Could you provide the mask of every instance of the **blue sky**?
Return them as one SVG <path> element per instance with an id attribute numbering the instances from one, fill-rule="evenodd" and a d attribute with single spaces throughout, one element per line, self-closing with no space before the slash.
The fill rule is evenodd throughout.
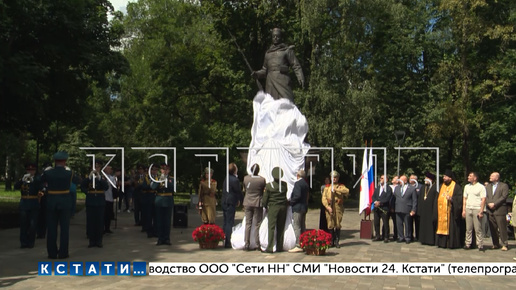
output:
<path id="1" fill-rule="evenodd" d="M 129 1 L 130 0 L 110 0 L 115 10 L 117 10 L 121 11 L 125 13 L 126 11 L 126 6 Z M 133 3 L 136 0 L 132 0 Z"/>

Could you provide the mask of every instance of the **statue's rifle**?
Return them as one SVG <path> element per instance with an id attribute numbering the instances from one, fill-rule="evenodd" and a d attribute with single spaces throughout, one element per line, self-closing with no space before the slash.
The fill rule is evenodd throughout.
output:
<path id="1" fill-rule="evenodd" d="M 239 51 L 243 58 L 247 66 L 251 73 L 253 73 L 253 70 L 247 59 L 245 55 L 238 44 L 235 37 L 234 36 L 230 31 L 229 29 L 226 29 L 236 46 L 238 51 Z M 257 85 L 260 91 L 263 91 L 263 87 L 259 80 L 255 79 Z"/>

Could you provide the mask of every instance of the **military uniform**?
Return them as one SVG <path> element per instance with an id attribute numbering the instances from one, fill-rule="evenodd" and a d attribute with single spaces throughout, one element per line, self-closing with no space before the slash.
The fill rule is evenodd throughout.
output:
<path id="1" fill-rule="evenodd" d="M 15 189 L 20 189 L 21 193 L 21 197 L 19 206 L 20 212 L 20 240 L 21 248 L 33 248 L 35 243 L 37 224 L 37 220 L 39 212 L 39 207 L 38 192 L 41 186 L 40 183 L 40 176 L 34 175 L 27 173 L 20 181 L 15 184 Z M 27 166 L 27 171 L 35 170 L 36 166 L 32 164 Z"/>
<path id="2" fill-rule="evenodd" d="M 148 174 L 146 174 L 141 185 L 141 203 L 142 209 L 141 207 L 142 215 L 142 231 L 147 233 L 147 237 L 150 238 L 156 236 L 154 224 L 155 220 L 155 205 L 156 189 L 151 188 L 151 180 Z M 153 176 L 153 179 L 157 180 L 157 176 Z"/>
<path id="3" fill-rule="evenodd" d="M 44 239 L 46 236 L 47 227 L 46 218 L 46 212 L 47 196 L 48 195 L 44 194 L 39 198 L 39 212 L 37 220 L 37 239 Z M 42 167 L 44 171 L 48 170 L 52 168 L 50 164 L 51 163 L 45 163 Z"/>
<path id="4" fill-rule="evenodd" d="M 293 46 L 289 46 L 283 43 L 274 43 L 267 51 L 264 58 L 264 63 L 262 69 L 254 72 L 253 75 L 258 78 L 266 78 L 265 92 L 271 95 L 274 99 L 287 98 L 293 102 L 293 93 L 290 85 L 289 68 L 293 69 L 301 86 L 304 86 L 304 76 L 300 65 L 293 50 Z M 273 31 L 273 40 L 276 33 L 281 39 L 281 30 L 276 27 Z"/>
<path id="5" fill-rule="evenodd" d="M 59 258 L 61 259 L 68 258 L 69 238 L 69 228 L 72 203 L 72 197 L 70 191 L 70 185 L 72 182 L 76 184 L 80 183 L 80 178 L 71 171 L 67 171 L 64 166 L 56 165 L 58 161 L 68 160 L 68 155 L 66 152 L 57 152 L 54 156 L 56 163 L 55 167 L 44 172 L 41 178 L 42 185 L 46 185 L 47 193 L 47 244 L 48 258 L 53 259 Z M 60 242 L 59 249 L 57 248 L 58 222 L 60 226 Z"/>
<path id="6" fill-rule="evenodd" d="M 86 195 L 85 206 L 86 204 L 86 222 L 87 234 L 89 241 L 88 247 L 103 247 L 103 232 L 105 203 L 105 191 L 109 186 L 106 179 L 103 179 L 100 172 L 96 172 L 98 173 L 92 174 L 82 182 L 81 189 Z"/>
<path id="7" fill-rule="evenodd" d="M 164 173 L 160 179 L 161 183 L 153 182 L 153 186 L 157 186 L 157 191 L 155 200 L 156 218 L 156 225 L 158 238 L 157 245 L 170 245 L 170 235 L 172 215 L 174 204 L 173 193 L 174 195 L 174 179 Z"/>
<path id="8" fill-rule="evenodd" d="M 199 189 L 199 194 L 200 202 L 202 205 L 201 216 L 203 223 L 208 224 L 214 224 L 216 215 L 216 203 L 217 205 L 216 197 L 217 181 L 211 178 L 210 183 L 205 179 L 200 182 Z"/>
<path id="9" fill-rule="evenodd" d="M 348 197 L 349 193 L 349 189 L 341 183 L 335 183 L 333 184 L 327 184 L 323 192 L 322 201 L 323 206 L 326 208 L 326 216 L 328 228 L 332 236 L 332 245 L 339 247 L 340 233 L 342 217 L 344 212 L 344 199 Z M 335 171 L 331 172 L 331 178 L 341 176 Z M 328 212 L 328 208 L 332 208 L 332 213 Z"/>
<path id="10" fill-rule="evenodd" d="M 138 166 L 138 173 L 134 176 L 133 176 L 135 184 L 135 187 L 133 195 L 133 203 L 135 226 L 140 226 L 142 223 L 141 218 L 142 220 L 141 204 L 142 194 L 142 187 L 144 183 L 145 179 L 145 174 L 140 170 L 144 170 L 143 166 L 139 165 Z"/>
<path id="11" fill-rule="evenodd" d="M 273 252 L 274 242 L 274 234 L 276 229 L 276 251 L 279 252 L 283 251 L 284 237 L 284 230 L 287 213 L 287 200 L 286 195 L 288 187 L 287 182 L 281 181 L 281 187 L 279 181 L 283 175 L 283 171 L 279 167 L 276 167 L 272 170 L 272 174 L 274 181 L 266 185 L 265 192 L 263 198 L 263 206 L 268 208 L 267 216 L 268 220 L 268 244 L 265 252 L 271 253 Z"/>

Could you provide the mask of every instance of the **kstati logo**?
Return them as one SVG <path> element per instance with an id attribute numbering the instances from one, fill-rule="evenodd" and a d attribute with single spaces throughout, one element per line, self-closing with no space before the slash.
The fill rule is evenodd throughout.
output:
<path id="1" fill-rule="evenodd" d="M 69 275 L 74 276 L 112 276 L 116 275 L 121 276 L 131 276 L 131 262 L 55 262 L 38 262 L 38 276 L 65 276 Z M 147 262 L 132 262 L 132 276 L 147 276 Z"/>

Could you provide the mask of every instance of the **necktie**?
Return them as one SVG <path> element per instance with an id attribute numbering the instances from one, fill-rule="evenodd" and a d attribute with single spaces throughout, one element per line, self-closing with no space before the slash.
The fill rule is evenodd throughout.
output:
<path id="1" fill-rule="evenodd" d="M 405 192 L 405 188 L 403 185 L 401 188 L 401 196 L 403 197 Z"/>

